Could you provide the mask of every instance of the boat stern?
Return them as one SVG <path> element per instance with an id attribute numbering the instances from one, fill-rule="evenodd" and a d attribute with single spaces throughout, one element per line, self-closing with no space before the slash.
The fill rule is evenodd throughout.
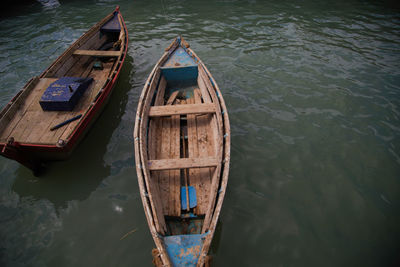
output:
<path id="1" fill-rule="evenodd" d="M 180 266 L 184 266 L 193 267 L 197 266 L 203 246 L 208 232 L 203 234 L 197 234 L 177 235 L 167 236 L 163 237 L 165 248 L 170 260 L 172 265 L 176 267 Z"/>

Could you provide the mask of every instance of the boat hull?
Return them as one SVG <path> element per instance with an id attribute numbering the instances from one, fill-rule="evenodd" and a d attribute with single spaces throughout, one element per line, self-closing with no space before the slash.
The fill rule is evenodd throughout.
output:
<path id="1" fill-rule="evenodd" d="M 204 266 L 208 259 L 208 253 L 215 230 L 226 189 L 229 171 L 230 153 L 230 127 L 227 109 L 218 86 L 208 70 L 199 58 L 179 36 L 167 49 L 148 77 L 142 92 L 138 106 L 134 132 L 136 166 L 141 197 L 151 234 L 157 247 L 153 252 L 154 262 L 158 266 Z"/>
<path id="2" fill-rule="evenodd" d="M 53 143 L 28 142 L 24 140 L 16 140 L 12 137 L 0 142 L 0 154 L 5 157 L 15 160 L 37 173 L 42 167 L 44 162 L 51 161 L 63 160 L 68 158 L 81 140 L 82 140 L 94 122 L 100 115 L 110 97 L 120 73 L 127 54 L 128 42 L 128 35 L 124 21 L 118 7 L 114 11 L 100 22 L 95 25 L 77 40 L 61 55 L 38 77 L 31 79 L 25 86 L 6 106 L 0 113 L 0 118 L 4 121 L 7 115 L 17 103 L 29 86 L 35 81 L 52 77 L 54 70 L 72 58 L 72 52 L 83 45 L 84 41 L 91 38 L 91 36 L 98 33 L 101 27 L 114 16 L 118 18 L 121 25 L 120 44 L 120 54 L 113 64 L 112 71 L 104 81 L 103 83 L 95 84 L 101 89 L 93 100 L 84 111 L 81 118 L 71 130 L 69 134 Z"/>

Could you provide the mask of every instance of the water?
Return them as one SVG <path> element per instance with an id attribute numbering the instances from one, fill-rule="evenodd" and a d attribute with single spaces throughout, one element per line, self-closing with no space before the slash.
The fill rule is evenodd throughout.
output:
<path id="1" fill-rule="evenodd" d="M 129 54 L 109 105 L 69 161 L 51 164 L 44 178 L 36 178 L 25 168 L 10 160 L 0 158 L 0 266 L 152 266 L 150 252 L 154 245 L 148 230 L 139 194 L 134 165 L 132 132 L 137 103 L 144 81 L 163 51 L 177 34 L 182 34 L 212 72 L 221 89 L 228 107 L 232 129 L 232 149 L 229 185 L 211 252 L 214 257 L 214 266 L 394 266 L 399 264 L 400 216 L 400 11 L 396 5 L 387 1 L 178 1 L 43 1 L 13 8 L 0 19 L 0 106 L 4 106 L 31 76 L 38 75 L 80 35 L 119 4 L 129 31 Z M 135 228 L 135 232 L 120 240 L 126 234 Z"/>

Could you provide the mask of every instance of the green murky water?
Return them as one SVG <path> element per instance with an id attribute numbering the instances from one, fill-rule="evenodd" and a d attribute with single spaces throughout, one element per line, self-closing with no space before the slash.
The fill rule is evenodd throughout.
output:
<path id="1" fill-rule="evenodd" d="M 182 34 L 206 64 L 219 84 L 228 107 L 232 128 L 232 155 L 229 185 L 211 253 L 214 257 L 214 266 L 395 266 L 400 260 L 400 9 L 387 1 L 285 1 L 103 1 L 44 1 L 17 7 L 2 13 L 0 28 L 0 105 L 4 106 L 31 76 L 38 75 L 80 35 L 119 4 L 129 31 L 129 54 L 110 103 L 69 161 L 51 164 L 46 175 L 39 179 L 13 161 L 0 158 L 0 266 L 151 266 L 151 250 L 154 246 L 148 230 L 139 194 L 134 165 L 132 132 L 137 103 L 144 81 L 165 48 L 177 34 Z M 138 230 L 120 241 L 121 236 L 134 229 Z"/>

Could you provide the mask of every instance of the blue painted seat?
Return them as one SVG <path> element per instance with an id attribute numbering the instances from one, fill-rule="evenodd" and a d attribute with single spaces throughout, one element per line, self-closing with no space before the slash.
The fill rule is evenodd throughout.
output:
<path id="1" fill-rule="evenodd" d="M 178 47 L 173 53 L 163 66 L 161 69 L 163 75 L 167 81 L 169 85 L 173 86 L 177 84 L 185 83 L 189 83 L 196 84 L 198 73 L 198 65 L 188 53 L 181 47 Z"/>
<path id="2" fill-rule="evenodd" d="M 201 234 L 181 235 L 167 236 L 163 238 L 164 244 L 169 257 L 174 267 L 175 266 L 188 266 L 186 267 L 196 266 L 199 259 L 200 253 L 204 243 L 205 238 L 208 233 Z"/>
<path id="3" fill-rule="evenodd" d="M 103 33 L 119 33 L 121 29 L 121 26 L 118 18 L 118 14 L 119 13 L 115 12 L 113 17 L 100 28 L 100 32 Z"/>

